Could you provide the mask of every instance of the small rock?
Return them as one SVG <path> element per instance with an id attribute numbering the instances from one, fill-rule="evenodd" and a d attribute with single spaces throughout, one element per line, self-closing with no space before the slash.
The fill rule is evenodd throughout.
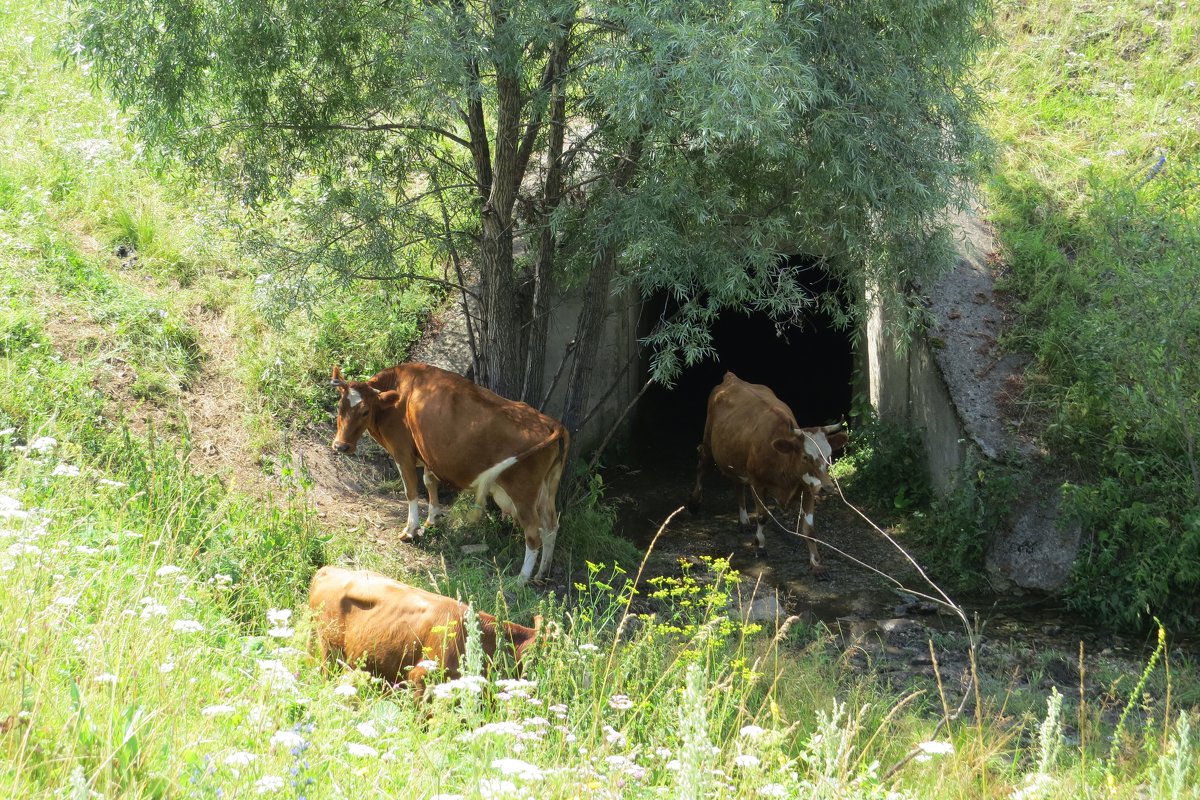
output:
<path id="1" fill-rule="evenodd" d="M 479 543 L 475 544 L 467 544 L 460 546 L 460 550 L 463 554 L 468 555 L 483 553 L 488 551 L 488 545 L 484 543 Z"/>

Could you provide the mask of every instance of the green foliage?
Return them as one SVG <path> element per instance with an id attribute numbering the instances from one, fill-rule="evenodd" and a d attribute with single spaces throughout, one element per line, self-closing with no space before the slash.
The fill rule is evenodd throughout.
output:
<path id="1" fill-rule="evenodd" d="M 1072 473 L 1063 508 L 1083 525 L 1086 540 L 1067 594 L 1068 602 L 1091 618 L 1115 626 L 1147 626 L 1155 614 L 1177 630 L 1193 630 L 1200 621 L 1200 459 L 1195 421 L 1200 405 L 1200 274 L 1194 254 L 1200 244 L 1196 213 L 1200 200 L 1200 151 L 1194 121 L 1199 105 L 1182 77 L 1200 67 L 1196 52 L 1179 37 L 1195 31 L 1199 17 L 1194 7 L 1141 2 L 1086 8 L 1048 1 L 1033 8 L 1003 7 L 1000 21 L 1020 59 L 995 54 L 984 72 L 998 85 L 993 126 L 1012 145 L 988 191 L 1008 273 L 1005 283 L 1017 298 L 1024 323 L 1010 334 L 1013 347 L 1034 354 L 1026 400 L 1032 421 L 1042 424 L 1046 446 Z M 1047 137 L 1044 126 L 1071 119 L 1060 135 Z"/>
<path id="2" fill-rule="evenodd" d="M 909 424 L 880 419 L 872 415 L 853 427 L 846 452 L 833 467 L 832 474 L 843 483 L 847 495 L 854 500 L 884 511 L 911 512 L 925 509 L 933 496 L 921 434 Z"/>
<path id="3" fill-rule="evenodd" d="M 1028 482 L 1032 465 L 998 463 L 980 458 L 971 458 L 963 467 L 956 482 L 948 493 L 934 499 L 927 510 L 915 514 L 910 522 L 913 536 L 924 544 L 928 565 L 953 588 L 967 591 L 985 589 L 984 553 L 986 541 L 993 532 L 1010 523 L 1010 516 L 1021 490 Z"/>
<path id="4" fill-rule="evenodd" d="M 989 4 L 978 0 L 926 3 L 890 0 L 820 7 L 753 2 L 593 3 L 547 0 L 511 4 L 501 13 L 470 4 L 386 3 L 350 15 L 335 1 L 305 3 L 77 0 L 79 51 L 132 116 L 139 133 L 213 176 L 231 193 L 276 222 L 252 236 L 272 272 L 294 278 L 300 297 L 316 275 L 369 276 L 407 285 L 465 254 L 479 270 L 484 355 L 500 349 L 493 384 L 520 387 L 529 325 L 539 324 L 548 300 L 522 284 L 584 283 L 594 269 L 601 276 L 590 300 L 599 303 L 608 295 L 613 252 L 620 251 L 620 283 L 644 294 L 667 291 L 681 308 L 649 335 L 656 378 L 667 380 L 711 350 L 707 326 L 722 309 L 762 309 L 783 320 L 816 302 L 776 257 L 784 244 L 827 258 L 826 269 L 850 286 L 869 279 L 889 305 L 900 299 L 892 289 L 945 265 L 949 249 L 944 208 L 962 204 L 985 147 L 975 119 L 980 101 L 967 73 L 980 47 Z M 554 233 L 559 251 L 513 261 L 515 236 L 534 243 L 544 229 Z M 830 299 L 831 309 L 863 311 L 862 296 Z"/>
<path id="5" fill-rule="evenodd" d="M 344 288 L 307 304 L 306 308 L 287 313 L 281 310 L 281 300 L 271 295 L 271 274 L 259 279 L 257 307 L 271 323 L 258 325 L 256 333 L 262 344 L 259 348 L 242 351 L 242 368 L 247 383 L 255 388 L 273 415 L 289 420 L 289 426 L 302 427 L 327 420 L 335 404 L 329 381 L 333 365 L 340 365 L 345 374 L 362 380 L 405 360 L 439 295 L 420 283 L 403 290 L 373 281 L 357 288 Z"/>

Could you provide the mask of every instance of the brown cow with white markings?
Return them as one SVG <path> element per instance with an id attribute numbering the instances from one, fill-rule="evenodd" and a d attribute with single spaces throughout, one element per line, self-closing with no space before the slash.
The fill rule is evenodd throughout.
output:
<path id="1" fill-rule="evenodd" d="M 807 539 L 812 572 L 819 575 L 824 572 L 813 536 L 813 511 L 818 491 L 831 485 L 828 470 L 833 452 L 845 446 L 847 434 L 838 430 L 840 425 L 800 428 L 791 410 L 766 386 L 744 382 L 731 372 L 727 372 L 722 382 L 710 394 L 703 440 L 698 448 L 699 458 L 695 487 L 688 507 L 698 511 L 702 497 L 702 476 L 710 464 L 715 464 L 721 473 L 740 484 L 739 519 L 743 527 L 751 522 L 746 507 L 746 490 L 753 492 L 757 519 L 757 555 L 765 555 L 766 540 L 763 531 L 767 496 L 773 497 L 785 508 L 789 508 L 798 496 L 803 498 L 803 519 L 801 532 Z"/>
<path id="2" fill-rule="evenodd" d="M 341 394 L 337 415 L 337 431 L 331 447 L 339 453 L 353 453 L 364 430 L 388 451 L 399 467 L 409 505 L 408 521 L 401 538 L 410 539 L 424 531 L 419 525 L 417 466 L 425 468 L 423 478 L 429 497 L 427 525 L 441 514 L 438 495 L 439 480 L 476 493 L 476 517 L 489 496 L 523 528 L 527 550 L 521 574 L 522 582 L 531 579 L 540 548 L 541 562 L 536 577 L 540 581 L 549 573 L 559 524 L 555 500 L 569 444 L 569 435 L 562 424 L 521 402 L 507 400 L 454 373 L 425 364 L 407 363 L 383 370 L 368 381 L 345 381 L 338 367 L 333 367 L 332 384 Z"/>
<path id="3" fill-rule="evenodd" d="M 392 683 L 406 681 L 421 695 L 426 672 L 441 668 L 450 679 L 459 677 L 459 663 L 465 651 L 465 620 L 468 606 L 458 600 L 410 586 L 371 571 L 326 566 L 317 571 L 310 584 L 309 604 L 314 613 L 316 635 L 322 656 L 362 668 Z M 488 660 L 494 657 L 498 649 L 507 645 L 518 665 L 527 648 L 540 636 L 541 616 L 535 616 L 533 629 L 511 622 L 499 623 L 491 614 L 476 612 L 482 633 L 481 643 Z"/>

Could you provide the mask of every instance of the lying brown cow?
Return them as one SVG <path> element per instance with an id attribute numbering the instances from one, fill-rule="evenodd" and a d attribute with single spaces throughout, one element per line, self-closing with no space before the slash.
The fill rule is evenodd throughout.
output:
<path id="1" fill-rule="evenodd" d="M 459 676 L 459 663 L 465 649 L 464 621 L 468 606 L 454 599 L 401 583 L 377 573 L 326 566 L 316 572 L 310 586 L 309 604 L 315 613 L 315 628 L 322 657 L 333 657 L 352 665 L 361 665 L 369 672 L 391 682 L 408 681 L 420 694 L 426 673 L 434 667 L 421 662 L 433 661 L 453 679 Z M 490 614 L 477 611 L 485 654 L 491 660 L 502 642 L 510 645 L 516 662 L 539 636 L 541 616 L 535 616 L 533 629 L 509 622 L 500 623 Z"/>
<path id="2" fill-rule="evenodd" d="M 706 468 L 714 462 L 722 473 L 740 483 L 739 518 L 742 526 L 750 523 L 746 508 L 747 487 L 754 495 L 757 520 L 757 553 L 764 556 L 766 543 L 763 528 L 766 515 L 765 500 L 769 494 L 785 508 L 790 507 L 798 495 L 803 497 L 803 523 L 800 532 L 807 537 L 813 537 L 813 511 L 817 492 L 831 484 L 828 469 L 833 451 L 845 446 L 847 433 L 838 431 L 839 425 L 801 429 L 789 408 L 766 386 L 744 382 L 728 371 L 723 380 L 710 394 L 703 440 L 698 448 L 699 458 L 695 487 L 688 507 L 699 509 L 702 497 L 702 477 Z M 813 574 L 824 573 L 815 540 L 807 538 Z"/>
<path id="3" fill-rule="evenodd" d="M 368 381 L 347 382 L 335 365 L 331 382 L 341 393 L 333 448 L 340 453 L 352 453 L 365 430 L 397 460 L 409 505 L 408 521 L 401 538 L 409 539 L 421 532 L 417 499 L 416 468 L 422 465 L 429 498 L 427 525 L 441 513 L 438 496 L 439 480 L 476 492 L 477 515 L 489 495 L 502 510 L 514 518 L 525 534 L 526 553 L 521 575 L 523 582 L 531 579 L 539 548 L 543 551 L 536 579 L 542 579 L 550 569 L 559 523 L 555 500 L 569 444 L 569 435 L 561 423 L 520 402 L 507 400 L 450 371 L 419 363 L 407 363 L 382 371 Z"/>

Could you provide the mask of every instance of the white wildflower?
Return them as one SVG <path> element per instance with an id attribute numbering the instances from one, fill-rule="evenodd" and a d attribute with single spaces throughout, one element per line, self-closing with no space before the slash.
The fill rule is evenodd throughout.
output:
<path id="1" fill-rule="evenodd" d="M 263 684 L 271 688 L 279 690 L 290 689 L 295 686 L 295 678 L 290 670 L 280 661 L 272 659 L 255 659 L 260 671 L 260 678 Z"/>
<path id="2" fill-rule="evenodd" d="M 436 670 L 438 667 L 438 662 L 433 659 L 423 659 L 416 664 L 416 667 L 428 671 Z"/>
<path id="3" fill-rule="evenodd" d="M 356 728 L 359 734 L 365 738 L 372 739 L 378 738 L 379 732 L 371 722 L 364 722 L 357 725 Z"/>
<path id="4" fill-rule="evenodd" d="M 507 776 L 513 776 L 523 780 L 532 781 L 542 779 L 543 771 L 537 766 L 521 760 L 512 758 L 494 759 L 491 763 L 492 768 Z"/>
<path id="5" fill-rule="evenodd" d="M 481 693 L 487 680 L 477 675 L 467 675 L 457 679 L 434 685 L 433 690 L 433 697 L 441 699 L 451 697 L 459 690 L 475 694 Z"/>
<path id="6" fill-rule="evenodd" d="M 757 725 L 750 724 L 742 727 L 739 732 L 742 737 L 754 739 L 765 733 L 765 729 Z"/>
<path id="7" fill-rule="evenodd" d="M 607 704 L 612 708 L 618 710 L 627 710 L 633 708 L 634 704 L 628 696 L 622 694 L 618 694 L 610 697 Z"/>
<path id="8" fill-rule="evenodd" d="M 79 467 L 69 464 L 61 463 L 56 466 L 52 472 L 52 476 L 78 477 L 81 473 Z"/>
<path id="9" fill-rule="evenodd" d="M 282 729 L 273 734 L 269 742 L 273 748 L 279 744 L 290 750 L 304 745 L 305 741 L 302 736 L 293 731 Z"/>
<path id="10" fill-rule="evenodd" d="M 333 693 L 337 696 L 348 697 L 357 695 L 357 690 L 355 686 L 350 684 L 341 684 L 333 689 Z"/>
<path id="11" fill-rule="evenodd" d="M 503 798 L 522 797 L 524 796 L 513 782 L 505 780 L 495 779 L 482 779 L 479 784 L 479 790 L 480 796 L 486 800 L 490 800 Z"/>
<path id="12" fill-rule="evenodd" d="M 937 755 L 950 754 L 955 752 L 954 746 L 951 742 L 927 741 L 919 744 L 918 748 L 924 753 L 932 755 Z"/>
<path id="13" fill-rule="evenodd" d="M 346 744 L 346 748 L 350 755 L 357 757 L 364 758 L 368 757 L 373 758 L 379 755 L 378 751 L 374 748 L 368 745 L 354 742 L 350 742 Z"/>
<path id="14" fill-rule="evenodd" d="M 172 627 L 173 631 L 186 634 L 202 632 L 204 628 L 202 624 L 193 620 L 180 619 L 175 621 Z"/>
<path id="15" fill-rule="evenodd" d="M 602 730 L 604 730 L 606 742 L 617 747 L 625 747 L 627 743 L 627 736 L 609 725 L 604 725 Z"/>
<path id="16" fill-rule="evenodd" d="M 734 762 L 737 767 L 745 769 L 750 769 L 757 768 L 761 763 L 758 757 L 751 754 L 741 754 L 736 757 Z"/>
<path id="17" fill-rule="evenodd" d="M 289 609 L 271 609 L 266 612 L 267 620 L 272 626 L 279 627 L 285 627 L 289 622 L 293 612 Z"/>
<path id="18" fill-rule="evenodd" d="M 758 794 L 765 797 L 778 798 L 782 798 L 787 796 L 787 789 L 784 785 L 777 783 L 767 783 L 758 788 Z"/>
<path id="19" fill-rule="evenodd" d="M 201 715 L 205 717 L 213 717 L 233 713 L 237 709 L 233 706 L 224 704 L 208 705 L 201 709 Z"/>
<path id="20" fill-rule="evenodd" d="M 596 645 L 591 643 L 586 643 L 578 645 L 578 650 L 582 652 L 594 653 L 599 651 L 600 648 Z"/>
<path id="21" fill-rule="evenodd" d="M 58 446 L 58 441 L 53 437 L 43 436 L 35 438 L 29 445 L 27 449 L 35 453 L 42 454 L 48 453 Z"/>
<path id="22" fill-rule="evenodd" d="M 140 618 L 144 620 L 162 616 L 169 614 L 169 608 L 166 606 L 153 600 L 153 598 L 145 598 L 150 600 L 151 602 L 144 605 L 140 613 Z"/>
<path id="23" fill-rule="evenodd" d="M 78 596 L 58 596 L 53 601 L 55 605 L 71 608 L 77 605 L 78 601 Z"/>
<path id="24" fill-rule="evenodd" d="M 156 570 L 155 575 L 161 578 L 177 574 L 183 572 L 182 568 L 174 565 L 164 565 Z"/>
<path id="25" fill-rule="evenodd" d="M 111 673 L 102 673 L 94 676 L 93 680 L 98 683 L 111 685 L 115 685 L 118 681 L 118 676 Z"/>
<path id="26" fill-rule="evenodd" d="M 126 483 L 106 478 L 100 478 L 97 482 L 99 485 L 112 488 L 123 488 L 127 486 Z"/>
<path id="27" fill-rule="evenodd" d="M 161 674 L 167 674 L 175 670 L 175 662 L 168 661 L 160 664 L 158 669 Z"/>
<path id="28" fill-rule="evenodd" d="M 257 759 L 257 755 L 253 753 L 242 751 L 237 751 L 227 756 L 223 761 L 226 766 L 237 767 L 242 767 L 249 766 L 253 761 Z"/>
<path id="29" fill-rule="evenodd" d="M 284 787 L 285 783 L 284 778 L 277 776 L 270 775 L 260 778 L 254 785 L 255 793 L 262 794 L 271 793 L 279 791 Z"/>

